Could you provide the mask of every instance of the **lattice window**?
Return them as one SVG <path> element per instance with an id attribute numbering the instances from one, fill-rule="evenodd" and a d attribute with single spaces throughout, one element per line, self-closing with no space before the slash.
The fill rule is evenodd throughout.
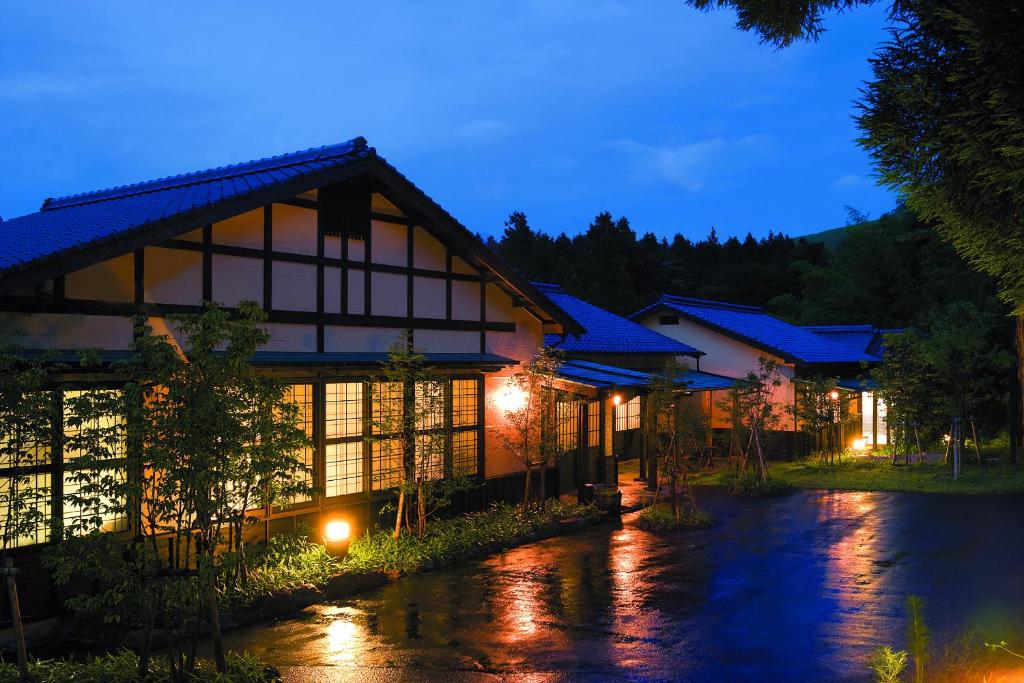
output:
<path id="1" fill-rule="evenodd" d="M 325 439 L 362 436 L 363 431 L 363 402 L 362 398 L 363 386 L 361 382 L 351 382 L 347 383 L 327 383 L 326 388 L 325 419 Z"/>
<path id="2" fill-rule="evenodd" d="M 403 458 L 400 441 L 396 439 L 386 440 L 372 442 L 372 486 L 374 490 L 381 490 L 400 485 L 403 480 Z"/>
<path id="3" fill-rule="evenodd" d="M 564 453 L 576 448 L 578 441 L 578 427 L 579 403 L 575 401 L 557 401 L 556 406 L 556 431 L 558 451 Z"/>
<path id="4" fill-rule="evenodd" d="M 479 397 L 479 379 L 457 379 L 452 381 L 452 424 L 454 428 L 477 426 L 479 421 L 478 405 Z"/>
<path id="5" fill-rule="evenodd" d="M 600 401 L 593 401 L 588 404 L 587 423 L 588 446 L 591 448 L 596 448 L 600 446 L 601 423 Z"/>
<path id="6" fill-rule="evenodd" d="M 478 474 L 478 433 L 475 429 L 465 431 L 458 431 L 453 434 L 452 449 L 452 471 L 454 476 L 470 476 Z"/>
<path id="7" fill-rule="evenodd" d="M 615 431 L 623 431 L 634 430 L 640 428 L 640 397 L 637 396 L 622 404 L 615 406 Z"/>
<path id="8" fill-rule="evenodd" d="M 325 495 L 329 497 L 358 493 L 363 490 L 363 444 L 359 442 L 344 442 L 326 445 L 325 462 Z"/>
<path id="9" fill-rule="evenodd" d="M 286 399 L 299 407 L 299 427 L 303 429 L 306 436 L 311 442 L 314 435 L 314 384 L 295 384 L 288 387 L 286 391 Z M 296 471 L 293 476 L 297 481 L 302 482 L 311 487 L 315 484 L 315 474 L 313 470 L 315 463 L 315 450 L 311 445 L 300 450 L 299 458 L 308 469 L 304 471 Z M 312 497 L 308 495 L 297 495 L 292 497 L 291 503 L 297 503 L 309 501 Z"/>

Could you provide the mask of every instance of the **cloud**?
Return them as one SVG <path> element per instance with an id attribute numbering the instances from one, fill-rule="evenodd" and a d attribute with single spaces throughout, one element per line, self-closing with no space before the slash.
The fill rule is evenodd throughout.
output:
<path id="1" fill-rule="evenodd" d="M 737 155 L 746 155 L 763 150 L 769 139 L 766 135 L 751 135 L 738 138 L 731 138 L 718 136 L 681 145 L 649 145 L 630 140 L 619 140 L 612 143 L 615 148 L 633 157 L 642 172 L 687 191 L 698 192 L 707 188 L 716 178 L 720 178 L 723 171 Z"/>
<path id="2" fill-rule="evenodd" d="M 870 186 L 872 184 L 869 180 L 858 174 L 845 174 L 830 183 L 830 187 L 837 189 L 850 189 Z"/>

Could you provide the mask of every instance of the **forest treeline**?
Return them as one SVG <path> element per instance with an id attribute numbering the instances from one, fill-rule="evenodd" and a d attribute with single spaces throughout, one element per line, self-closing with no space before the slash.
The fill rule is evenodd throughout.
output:
<path id="1" fill-rule="evenodd" d="M 908 331 L 900 368 L 914 367 L 901 381 L 914 385 L 912 413 L 927 437 L 936 438 L 948 427 L 950 414 L 975 415 L 987 435 L 1006 428 L 1013 381 L 1013 321 L 991 277 L 973 270 L 935 230 L 903 207 L 879 218 L 850 225 L 833 245 L 774 233 L 762 238 L 719 238 L 713 229 L 705 239 L 694 241 L 679 234 L 668 240 L 649 233 L 638 236 L 625 217 L 615 219 L 608 213 L 599 213 L 587 229 L 571 238 L 564 233 L 554 237 L 531 227 L 524 213 L 511 213 L 499 239 L 490 238 L 490 246 L 529 278 L 562 284 L 569 293 L 625 316 L 652 302 L 664 293 L 759 306 L 795 324 L 871 324 L 884 329 L 902 328 Z"/>
<path id="2" fill-rule="evenodd" d="M 848 227 L 844 238 L 832 249 L 821 243 L 770 232 L 766 238 L 720 238 L 713 228 L 706 238 L 694 241 L 680 234 L 666 240 L 649 233 L 638 235 L 625 217 L 614 219 L 610 213 L 599 213 L 585 231 L 571 237 L 563 233 L 553 236 L 530 226 L 527 217 L 518 211 L 510 215 L 499 238 L 487 241 L 507 261 L 531 279 L 562 284 L 569 293 L 625 316 L 654 301 L 662 293 L 762 306 L 772 313 L 797 324 L 869 323 L 886 329 L 923 323 L 940 309 L 963 301 L 1002 323 L 1009 310 L 998 301 L 993 279 L 971 269 L 933 229 L 902 208 L 878 218 Z"/>

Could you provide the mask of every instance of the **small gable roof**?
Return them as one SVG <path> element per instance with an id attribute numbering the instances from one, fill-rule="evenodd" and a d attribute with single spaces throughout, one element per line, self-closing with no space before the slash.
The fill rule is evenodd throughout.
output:
<path id="1" fill-rule="evenodd" d="M 620 353 L 685 355 L 699 357 L 703 352 L 645 327 L 631 320 L 624 318 L 567 293 L 560 285 L 547 283 L 533 282 L 534 286 L 574 319 L 586 331 L 583 335 L 563 337 L 556 334 L 545 335 L 545 345 L 570 353 Z"/>
<path id="2" fill-rule="evenodd" d="M 587 361 L 569 360 L 559 365 L 558 376 L 567 381 L 600 389 L 616 387 L 645 387 L 650 385 L 651 375 L 640 371 L 628 369 Z M 696 370 L 685 370 L 679 373 L 676 382 L 681 389 L 699 391 L 726 389 L 734 385 L 738 380 Z"/>
<path id="3" fill-rule="evenodd" d="M 558 322 L 571 334 L 584 333 L 575 320 L 531 285 L 528 280 L 483 245 L 476 236 L 377 154 L 362 136 L 344 142 L 221 167 L 43 201 L 40 211 L 0 222 L 0 294 L 8 294 L 40 283 L 57 274 L 69 272 L 145 247 L 244 212 L 287 199 L 319 187 L 366 173 L 413 217 L 430 222 L 430 227 L 439 231 L 438 237 L 482 268 L 493 272 L 512 292 L 517 300 L 546 322 Z"/>
<path id="4" fill-rule="evenodd" d="M 659 309 L 668 309 L 692 321 L 792 362 L 804 364 L 827 363 L 853 363 L 879 361 L 878 357 L 817 334 L 810 330 L 786 322 L 768 314 L 758 307 L 681 297 L 663 294 L 657 301 L 632 315 L 630 319 L 639 320 Z"/>
<path id="5" fill-rule="evenodd" d="M 819 326 L 804 326 L 804 328 L 813 332 L 818 335 L 846 345 L 856 350 L 865 352 L 871 355 L 879 357 L 883 356 L 885 338 L 886 334 L 900 333 L 902 329 L 881 329 L 868 325 L 821 325 Z"/>

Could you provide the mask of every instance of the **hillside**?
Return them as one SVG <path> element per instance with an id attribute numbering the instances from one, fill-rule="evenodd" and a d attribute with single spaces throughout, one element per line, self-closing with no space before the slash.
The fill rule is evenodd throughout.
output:
<path id="1" fill-rule="evenodd" d="M 865 222 L 829 229 L 815 233 L 796 237 L 805 239 L 809 242 L 820 243 L 824 245 L 828 250 L 833 250 L 848 237 L 853 234 L 861 232 L 866 228 L 874 225 L 878 223 L 878 219 L 874 219 Z"/>

